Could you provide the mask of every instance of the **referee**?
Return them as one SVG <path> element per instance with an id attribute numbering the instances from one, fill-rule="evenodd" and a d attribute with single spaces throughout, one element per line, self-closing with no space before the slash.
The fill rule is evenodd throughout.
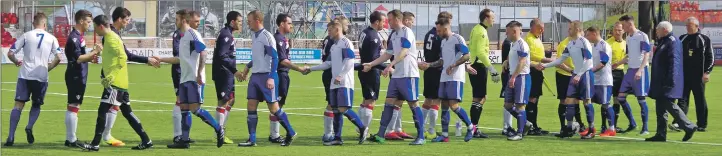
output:
<path id="1" fill-rule="evenodd" d="M 473 98 L 470 113 L 471 122 L 475 126 L 479 124 L 480 115 L 482 114 L 483 106 L 486 100 L 487 80 L 487 69 L 494 82 L 499 82 L 499 74 L 491 64 L 488 56 L 489 54 L 489 40 L 487 32 L 488 28 L 493 25 L 495 17 L 493 11 L 489 9 L 485 9 L 480 12 L 479 17 L 480 23 L 473 28 L 470 35 L 469 47 L 471 64 L 467 65 L 467 70 L 469 73 L 469 78 L 472 89 Z M 476 129 L 474 133 L 474 138 L 488 138 L 488 136 L 480 131 L 480 129 Z"/>
<path id="2" fill-rule="evenodd" d="M 707 124 L 708 112 L 707 104 L 705 94 L 705 85 L 709 80 L 710 75 L 709 75 L 713 68 L 713 54 L 709 36 L 699 33 L 699 21 L 694 17 L 689 17 L 686 21 L 686 26 L 687 34 L 684 34 L 679 37 L 682 42 L 684 70 L 684 84 L 683 97 L 679 102 L 679 107 L 687 114 L 689 108 L 690 98 L 690 93 L 694 93 L 695 105 L 696 108 L 698 131 L 705 132 Z M 669 126 L 674 130 L 678 130 L 676 122 L 673 126 Z"/>
<path id="3" fill-rule="evenodd" d="M 537 108 L 539 98 L 542 94 L 542 86 L 544 81 L 544 77 L 543 72 L 536 69 L 531 69 L 530 73 L 532 81 L 531 86 L 531 90 L 528 104 L 526 108 L 528 116 L 528 121 L 532 123 L 532 128 L 528 131 L 529 135 L 542 135 L 547 134 L 550 132 L 541 129 L 537 124 L 538 106 Z M 530 50 L 531 60 L 531 64 L 535 66 L 540 63 L 548 63 L 552 61 L 550 58 L 546 58 L 545 55 L 544 46 L 541 40 L 541 37 L 544 31 L 544 23 L 538 18 L 534 18 L 530 23 L 531 30 L 524 39 L 528 43 Z"/>

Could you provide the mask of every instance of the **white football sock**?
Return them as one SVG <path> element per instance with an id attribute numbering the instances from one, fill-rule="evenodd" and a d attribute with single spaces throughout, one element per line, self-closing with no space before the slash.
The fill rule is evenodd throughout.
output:
<path id="1" fill-rule="evenodd" d="M 393 114 L 391 119 L 389 123 L 388 124 L 386 132 L 389 133 L 389 132 L 393 132 L 395 129 L 396 122 L 399 115 L 399 111 L 400 112 L 398 108 L 396 108 L 393 110 Z"/>
<path id="2" fill-rule="evenodd" d="M 503 128 L 505 128 L 505 129 L 509 127 L 512 127 L 513 122 L 512 119 L 513 117 L 510 112 L 507 111 L 509 110 L 503 109 L 503 120 L 504 120 L 503 124 Z"/>
<path id="3" fill-rule="evenodd" d="M 225 111 L 224 116 L 225 116 L 224 118 L 224 122 L 221 123 L 225 126 L 226 124 L 227 126 L 228 119 L 229 121 L 229 116 L 232 109 L 232 107 L 228 106 L 229 107 L 225 107 Z"/>
<path id="4" fill-rule="evenodd" d="M 227 111 L 226 111 L 225 107 L 220 106 L 216 108 L 215 117 L 216 118 L 218 123 L 221 128 L 225 128 L 226 114 Z"/>
<path id="5" fill-rule="evenodd" d="M 271 121 L 269 125 L 270 125 L 270 135 L 272 138 L 276 138 L 280 137 L 279 131 L 280 124 L 277 117 L 273 116 L 274 115 L 269 114 L 269 117 Z"/>
<path id="6" fill-rule="evenodd" d="M 403 132 L 402 125 L 401 127 L 402 123 L 402 111 L 399 110 L 398 113 L 397 117 L 396 115 L 396 120 L 394 128 L 395 128 L 395 131 L 399 132 Z"/>
<path id="7" fill-rule="evenodd" d="M 333 135 L 333 121 L 334 115 L 333 117 L 333 112 L 331 111 L 326 110 L 324 113 L 324 134 L 327 135 Z"/>
<path id="8" fill-rule="evenodd" d="M 109 140 L 112 138 L 111 131 L 112 128 L 115 122 L 116 116 L 117 118 L 117 113 L 119 110 L 118 106 L 112 106 L 106 114 L 106 122 L 105 129 L 103 133 L 103 140 Z"/>
<path id="9" fill-rule="evenodd" d="M 182 119 L 180 107 L 177 105 L 176 104 L 173 108 L 172 116 L 173 122 L 173 135 L 174 137 L 183 135 L 182 134 L 182 127 L 181 123 Z"/>
<path id="10" fill-rule="evenodd" d="M 66 140 L 72 142 L 76 142 L 77 140 L 76 132 L 77 130 L 77 125 L 78 121 L 77 112 L 74 112 L 69 110 L 67 111 L 66 112 L 65 120 L 66 128 Z M 76 106 L 68 106 L 70 110 L 70 107 L 75 107 L 74 109 L 80 109 Z"/>
<path id="11" fill-rule="evenodd" d="M 428 113 L 429 113 L 428 117 L 429 125 L 428 131 L 431 135 L 435 135 L 436 133 L 435 128 L 438 118 L 438 108 L 433 108 L 431 109 L 430 109 Z"/>
<path id="12" fill-rule="evenodd" d="M 430 115 L 429 113 L 430 109 L 424 108 L 422 108 L 422 112 L 424 117 L 424 121 L 427 121 L 424 123 L 424 127 L 429 127 L 428 124 L 430 123 L 429 119 Z"/>

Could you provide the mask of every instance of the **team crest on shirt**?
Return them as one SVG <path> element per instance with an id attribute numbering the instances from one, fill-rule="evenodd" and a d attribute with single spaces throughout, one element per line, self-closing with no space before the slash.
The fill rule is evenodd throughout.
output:
<path id="1" fill-rule="evenodd" d="M 225 37 L 225 42 L 228 42 L 229 40 L 229 38 L 227 37 Z"/>

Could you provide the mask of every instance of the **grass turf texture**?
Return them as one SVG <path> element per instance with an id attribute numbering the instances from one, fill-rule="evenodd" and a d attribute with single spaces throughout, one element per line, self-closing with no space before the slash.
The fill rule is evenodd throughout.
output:
<path id="1" fill-rule="evenodd" d="M 581 155 L 598 154 L 605 155 L 712 155 L 722 153 L 722 126 L 715 119 L 722 118 L 722 106 L 716 104 L 722 97 L 715 89 L 721 87 L 722 83 L 716 79 L 722 75 L 716 72 L 712 74 L 713 81 L 708 84 L 709 120 L 708 132 L 698 132 L 691 141 L 697 143 L 651 143 L 638 140 L 652 135 L 638 136 L 641 125 L 640 109 L 633 97 L 628 97 L 639 126 L 636 131 L 626 134 L 618 134 L 618 138 L 597 138 L 590 140 L 582 140 L 577 136 L 570 139 L 561 139 L 551 136 L 530 136 L 519 142 L 508 141 L 500 134 L 500 130 L 485 128 L 481 129 L 492 137 L 488 139 L 475 139 L 467 143 L 460 137 L 451 137 L 450 143 L 431 143 L 429 137 L 425 146 L 408 146 L 409 141 L 388 141 L 386 145 L 379 145 L 369 142 L 363 145 L 356 145 L 356 134 L 351 123 L 346 123 L 344 129 L 344 138 L 347 144 L 341 147 L 324 147 L 321 142 L 322 128 L 322 115 L 325 105 L 324 94 L 321 81 L 321 71 L 304 76 L 296 72 L 291 72 L 291 88 L 285 110 L 299 136 L 291 147 L 280 147 L 267 141 L 268 127 L 266 106 L 259 106 L 258 147 L 248 148 L 238 147 L 234 144 L 228 144 L 219 149 L 215 147 L 213 130 L 194 116 L 191 137 L 197 141 L 189 150 L 168 149 L 164 146 L 172 142 L 172 126 L 171 111 L 175 100 L 170 75 L 169 64 L 156 69 L 143 65 L 129 65 L 130 87 L 132 106 L 147 132 L 155 145 L 153 149 L 142 151 L 131 151 L 130 147 L 137 145 L 140 140 L 120 112 L 112 132 L 113 136 L 125 142 L 127 147 L 113 147 L 102 145 L 100 152 L 92 155 L 119 155 L 123 154 L 162 155 L 188 155 L 202 153 L 217 155 L 245 154 L 252 155 L 276 155 L 281 154 L 304 155 L 337 154 L 340 150 L 345 155 L 363 155 L 395 153 L 399 155 L 440 155 L 444 154 L 463 155 L 477 155 L 481 154 L 500 155 L 525 154 L 556 155 L 562 154 Z M 25 107 L 16 132 L 15 147 L 1 147 L 2 155 L 80 155 L 80 149 L 64 147 L 65 133 L 64 119 L 66 107 L 66 90 L 63 78 L 66 66 L 62 65 L 51 72 L 50 82 L 42 112 L 34 128 L 36 141 L 34 145 L 27 145 L 23 129 L 27 122 L 30 103 Z M 77 134 L 81 141 L 88 142 L 92 139 L 101 91 L 99 76 L 100 66 L 93 63 L 90 67 L 86 96 L 80 112 Z M 226 135 L 237 143 L 248 138 L 246 123 L 245 98 L 247 82 L 237 83 L 236 92 L 238 99 L 228 121 Z M 2 65 L 2 142 L 8 136 L 9 114 L 14 104 L 13 99 L 18 69 L 11 65 Z M 498 98 L 501 85 L 489 82 L 489 96 L 480 122 L 482 127 L 500 128 L 502 124 L 502 99 Z M 559 125 L 556 113 L 558 99 L 545 89 L 539 105 L 539 124 L 548 130 L 558 131 Z M 210 64 L 207 66 L 208 84 L 205 91 L 205 110 L 214 111 L 216 106 L 215 89 L 211 80 Z M 403 110 L 404 130 L 414 136 L 416 131 L 413 125 L 410 110 L 405 106 Z M 462 107 L 468 109 L 472 95 L 470 85 L 466 83 Z M 654 100 L 648 100 L 650 111 L 649 129 L 655 132 Z M 358 106 L 362 100 L 360 85 L 357 80 L 353 106 Z M 376 103 L 374 119 L 380 118 L 384 98 Z M 669 132 L 668 139 L 672 141 L 679 141 L 684 133 Z M 597 128 L 601 127 L 600 106 L 595 104 L 596 122 Z M 549 83 L 554 83 L 554 69 L 544 71 Z M 382 78 L 381 97 L 384 97 L 388 78 Z M 380 125 L 377 119 L 371 123 L 371 132 L 375 133 Z M 624 129 L 628 123 L 622 112 L 619 125 Z M 695 108 L 690 108 L 691 120 L 695 121 Z M 453 122 L 457 119 L 452 119 L 451 134 L 454 130 Z M 281 128 L 282 135 L 286 132 Z"/>

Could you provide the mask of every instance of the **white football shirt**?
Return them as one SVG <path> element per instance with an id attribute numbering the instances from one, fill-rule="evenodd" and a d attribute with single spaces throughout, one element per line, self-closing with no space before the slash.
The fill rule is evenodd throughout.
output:
<path id="1" fill-rule="evenodd" d="M 47 82 L 49 77 L 48 72 L 48 63 L 51 62 L 60 51 L 60 47 L 56 37 L 42 29 L 35 29 L 25 33 L 17 38 L 17 40 L 8 51 L 14 54 L 22 52 L 23 56 L 21 60 L 22 64 L 21 68 L 19 72 L 18 78 L 29 80 L 35 80 L 43 82 Z"/>
<path id="2" fill-rule="evenodd" d="M 418 77 L 420 77 L 417 60 L 419 53 L 416 48 L 415 43 L 415 35 L 411 29 L 405 26 L 400 29 L 391 35 L 390 40 L 391 44 L 388 48 L 387 53 L 392 52 L 396 58 L 400 57 L 398 56 L 404 48 L 408 49 L 407 53 L 403 60 L 394 65 L 394 71 L 392 74 L 392 78 Z"/>
<path id="3" fill-rule="evenodd" d="M 651 50 L 651 45 L 649 39 L 649 37 L 644 32 L 637 30 L 636 32 L 626 38 L 627 48 L 627 55 L 629 59 L 628 62 L 629 68 L 639 68 L 643 66 L 647 66 L 649 64 L 642 64 L 643 58 L 643 54 L 648 54 Z M 650 59 L 652 58 L 647 58 Z"/>
<path id="4" fill-rule="evenodd" d="M 605 66 L 594 73 L 595 79 L 594 85 L 613 86 L 613 79 L 611 71 L 612 65 L 610 57 L 612 54 L 612 50 L 610 45 L 604 40 L 600 40 L 599 42 L 594 45 L 593 52 L 593 58 L 594 66 L 596 66 L 603 63 Z"/>
<path id="5" fill-rule="evenodd" d="M 278 57 L 278 53 L 276 49 L 276 43 L 275 39 L 271 33 L 264 29 L 261 29 L 253 34 L 252 45 L 251 49 L 252 51 L 252 58 L 253 65 L 251 68 L 251 73 L 268 73 L 272 75 L 277 72 L 279 62 Z"/>
<path id="6" fill-rule="evenodd" d="M 351 41 L 347 37 L 343 37 L 336 41 L 334 45 L 332 45 L 331 50 L 329 56 L 326 61 L 319 65 L 312 67 L 311 70 L 323 70 L 331 68 L 332 76 L 330 88 L 332 89 L 341 88 L 346 88 L 353 89 L 355 81 L 354 80 L 354 66 L 355 52 L 353 51 L 354 47 Z M 341 82 L 338 84 L 334 83 L 336 77 L 340 77 L 338 76 L 342 77 Z"/>
<path id="7" fill-rule="evenodd" d="M 521 38 L 520 37 L 517 41 L 513 42 L 510 51 L 509 50 L 508 62 L 510 69 L 510 75 L 514 73 L 516 70 L 520 63 L 520 59 L 525 62 L 524 66 L 522 66 L 522 71 L 518 74 L 529 74 L 530 72 L 530 65 L 531 63 L 529 53 L 530 55 L 530 49 L 527 43 Z"/>
<path id="8" fill-rule="evenodd" d="M 181 69 L 181 74 L 180 83 L 191 81 L 196 81 L 198 75 L 197 74 L 198 68 L 203 64 L 199 64 L 200 54 L 201 52 L 205 51 L 206 46 L 204 42 L 201 37 L 200 33 L 196 29 L 191 29 L 186 31 L 181 38 L 179 42 L 180 43 L 179 52 L 180 65 Z M 202 81 L 206 82 L 205 69 L 204 67 L 201 75 Z"/>
<path id="9" fill-rule="evenodd" d="M 459 58 L 466 54 L 469 54 L 469 49 L 464 38 L 460 35 L 454 33 L 445 39 L 441 43 L 441 59 L 443 59 L 443 68 L 442 73 L 440 78 L 440 82 L 455 81 L 461 82 L 465 82 L 465 75 L 466 65 L 462 64 L 455 68 L 451 75 L 447 74 L 447 70 L 450 66 L 454 65 Z"/>
<path id="10" fill-rule="evenodd" d="M 593 63 L 592 59 L 592 55 L 593 55 L 591 51 L 592 47 L 590 43 L 585 37 L 579 37 L 573 40 L 570 40 L 567 46 L 563 52 L 561 57 L 550 63 L 543 65 L 546 67 L 552 67 L 556 66 L 560 64 L 569 57 L 571 57 L 574 67 L 573 74 L 577 75 L 582 74 L 592 69 Z"/>

